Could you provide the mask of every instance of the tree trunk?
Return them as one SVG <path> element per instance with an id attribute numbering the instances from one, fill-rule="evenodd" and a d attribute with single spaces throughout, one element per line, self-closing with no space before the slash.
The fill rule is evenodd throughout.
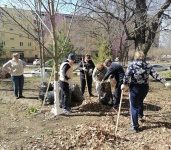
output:
<path id="1" fill-rule="evenodd" d="M 135 50 L 138 51 L 145 49 L 143 48 L 143 44 L 144 45 L 146 41 L 145 40 L 146 34 L 145 36 L 146 32 L 146 26 L 145 22 L 146 22 L 147 15 L 146 10 L 147 12 L 146 0 L 136 0 L 136 8 L 135 13 L 136 11 L 135 20 Z"/>

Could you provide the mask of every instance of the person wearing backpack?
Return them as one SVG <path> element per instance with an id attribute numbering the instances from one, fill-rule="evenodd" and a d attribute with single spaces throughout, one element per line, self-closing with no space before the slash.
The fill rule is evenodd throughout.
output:
<path id="1" fill-rule="evenodd" d="M 16 98 L 17 99 L 22 98 L 26 98 L 23 95 L 24 78 L 23 74 L 24 72 L 24 67 L 26 66 L 26 62 L 25 62 L 20 59 L 19 58 L 19 54 L 17 53 L 13 53 L 13 58 L 3 65 L 3 68 L 8 71 L 11 75 L 11 79 L 13 83 L 14 89 L 14 94 Z"/>
<path id="2" fill-rule="evenodd" d="M 143 52 L 141 51 L 136 51 L 134 57 L 134 61 L 128 66 L 127 70 L 123 79 L 123 83 L 121 86 L 121 90 L 124 90 L 129 84 L 130 92 L 129 98 L 130 102 L 130 110 L 131 122 L 131 126 L 129 130 L 134 132 L 138 132 L 139 131 L 139 127 L 138 120 L 142 122 L 144 120 L 142 120 L 144 115 L 143 110 L 144 112 L 143 103 L 143 102 L 148 93 L 149 89 L 149 75 L 150 75 L 155 79 L 159 81 L 165 85 L 166 87 L 170 87 L 171 85 L 170 83 L 169 83 L 163 78 L 154 70 L 152 65 L 151 65 L 145 61 L 145 56 Z"/>

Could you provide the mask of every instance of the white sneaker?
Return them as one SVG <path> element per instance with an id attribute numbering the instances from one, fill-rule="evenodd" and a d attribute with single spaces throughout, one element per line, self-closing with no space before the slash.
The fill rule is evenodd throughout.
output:
<path id="1" fill-rule="evenodd" d="M 67 115 L 71 113 L 69 110 L 65 109 L 63 109 L 63 114 L 66 114 Z"/>

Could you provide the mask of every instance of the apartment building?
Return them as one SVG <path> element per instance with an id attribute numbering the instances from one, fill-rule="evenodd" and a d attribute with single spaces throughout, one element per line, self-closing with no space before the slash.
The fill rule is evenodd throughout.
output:
<path id="1" fill-rule="evenodd" d="M 39 57 L 39 51 L 37 45 L 32 38 L 31 35 L 32 34 L 34 34 L 33 25 L 33 17 L 30 11 L 26 10 L 19 10 L 14 8 L 10 8 L 4 7 L 5 12 L 1 10 L 0 13 L 0 41 L 3 45 L 4 54 L 1 59 L 9 60 L 12 56 L 12 53 L 19 53 L 21 59 L 25 59 L 27 61 L 31 61 L 35 58 Z M 15 21 L 8 16 L 7 13 L 8 13 L 17 21 Z M 28 33 L 24 30 L 28 30 L 31 34 Z"/>
<path id="2" fill-rule="evenodd" d="M 36 58 L 40 58 L 40 48 L 38 42 L 36 43 L 38 39 L 39 32 L 42 32 L 44 37 L 44 44 L 48 49 L 52 43 L 52 37 L 49 31 L 52 31 L 52 28 L 50 18 L 47 12 L 42 12 L 41 17 L 42 20 L 46 26 L 46 28 L 43 24 L 43 29 L 42 27 L 43 32 L 38 30 L 36 14 L 35 13 L 30 11 L 31 10 L 24 10 L 13 8 L 3 7 L 5 8 L 2 8 L 6 11 L 0 10 L 0 41 L 3 45 L 4 55 L 0 58 L 6 61 L 12 57 L 12 53 L 16 53 L 16 52 L 20 54 L 20 58 L 26 60 L 27 62 L 31 62 Z M 57 13 L 55 17 L 56 29 L 57 32 L 59 29 L 63 29 L 67 36 L 70 25 L 70 24 L 72 20 L 72 15 L 64 14 Z M 71 30 L 69 33 L 69 37 L 73 44 L 75 50 L 77 50 L 78 55 L 82 56 L 83 54 L 81 50 L 80 52 L 80 47 L 83 47 L 80 42 L 80 38 L 76 37 L 76 32 L 74 28 L 71 28 Z M 10 18 L 7 13 L 9 13 L 14 19 Z M 73 21 L 72 26 L 74 26 L 74 22 Z M 29 33 L 27 32 L 25 31 L 29 31 Z M 16 21 L 13 20 L 15 19 Z"/>

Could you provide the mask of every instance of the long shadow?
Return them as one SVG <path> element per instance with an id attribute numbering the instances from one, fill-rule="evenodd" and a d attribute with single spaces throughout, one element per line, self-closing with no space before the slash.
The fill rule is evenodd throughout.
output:
<path id="1" fill-rule="evenodd" d="M 107 112 L 111 111 L 112 106 L 111 108 L 111 106 L 103 105 L 98 102 L 93 102 L 95 103 L 90 103 L 86 104 L 81 107 L 83 113 L 84 112 Z"/>
<path id="2" fill-rule="evenodd" d="M 162 108 L 159 106 L 151 104 L 144 103 L 144 110 L 155 111 L 160 111 Z"/>
<path id="3" fill-rule="evenodd" d="M 155 111 L 160 111 L 162 108 L 159 106 L 151 104 L 145 103 L 144 104 L 144 110 Z M 123 99 L 122 104 L 122 109 L 125 109 L 126 110 L 130 108 L 129 100 L 127 99 Z"/>
<path id="4" fill-rule="evenodd" d="M 130 107 L 129 100 L 127 99 L 123 99 L 121 109 L 121 115 L 126 116 L 124 117 L 130 116 L 129 110 L 130 112 Z M 146 110 L 151 111 L 160 111 L 162 108 L 156 105 L 145 103 L 144 104 L 144 111 L 148 111 Z"/>
<path id="5" fill-rule="evenodd" d="M 13 91 L 13 89 L 0 89 L 2 91 Z"/>
<path id="6" fill-rule="evenodd" d="M 38 97 L 39 96 L 35 97 L 27 97 L 27 96 L 23 99 L 32 99 L 39 100 Z"/>
<path id="7" fill-rule="evenodd" d="M 39 89 L 35 88 L 37 89 L 33 88 L 32 89 L 30 88 L 28 89 L 24 88 L 23 90 L 31 91 L 35 90 L 33 91 L 39 91 Z"/>
<path id="8" fill-rule="evenodd" d="M 153 124 L 152 126 L 142 126 L 141 129 L 143 130 L 147 130 L 157 128 L 164 127 L 168 129 L 171 129 L 171 123 L 169 122 L 160 121 L 154 122 L 149 122 L 151 121 L 147 122 Z"/>
<path id="9" fill-rule="evenodd" d="M 79 116 L 77 117 L 82 116 L 96 116 L 97 117 L 106 116 L 106 114 L 101 114 L 103 113 L 98 114 L 94 114 L 90 113 L 92 114 L 86 113 L 72 113 L 68 115 L 62 114 L 60 114 L 60 116 L 64 116 L 69 117 L 74 116 L 75 117 Z M 113 116 L 113 114 L 108 114 L 108 116 Z"/>

